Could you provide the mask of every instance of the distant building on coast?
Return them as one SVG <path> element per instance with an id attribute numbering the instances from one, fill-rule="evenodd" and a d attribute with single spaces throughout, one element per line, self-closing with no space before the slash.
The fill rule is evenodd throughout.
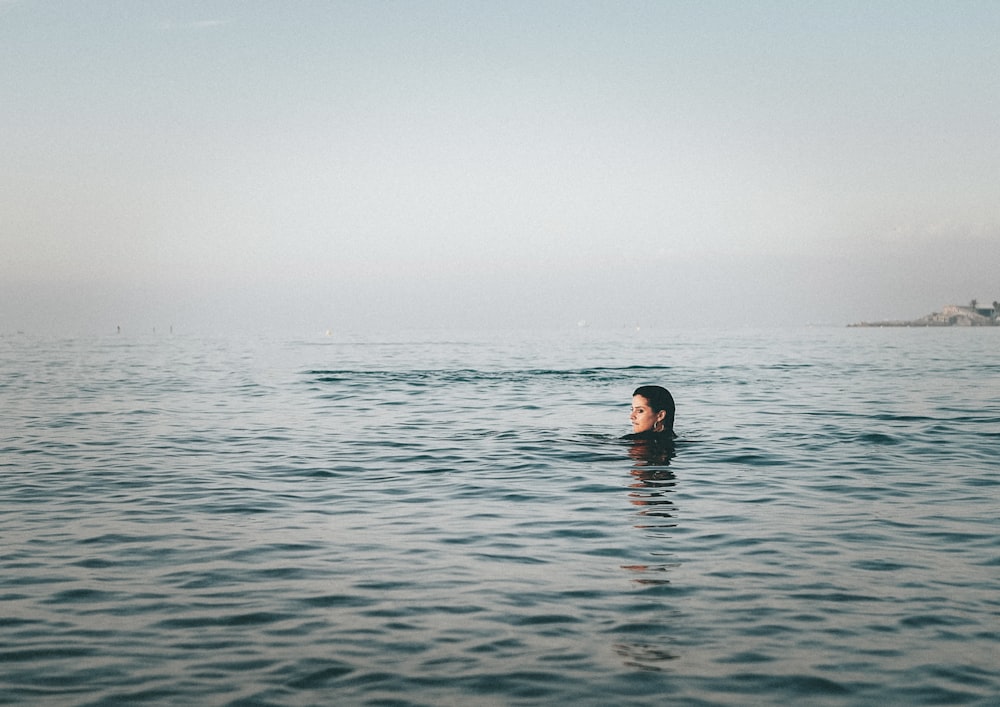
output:
<path id="1" fill-rule="evenodd" d="M 914 320 L 896 320 L 873 322 L 864 322 L 848 325 L 852 327 L 905 327 L 1000 326 L 1000 302 L 994 301 L 991 307 L 980 307 L 975 299 L 968 306 L 954 305 L 945 305 L 940 312 L 935 312 Z"/>

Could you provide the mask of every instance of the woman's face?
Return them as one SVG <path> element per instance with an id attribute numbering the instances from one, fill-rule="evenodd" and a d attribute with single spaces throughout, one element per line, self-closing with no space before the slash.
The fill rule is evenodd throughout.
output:
<path id="1" fill-rule="evenodd" d="M 662 421 L 665 417 L 665 411 L 654 412 L 647 399 L 643 396 L 636 394 L 633 398 L 630 418 L 633 429 L 633 433 L 638 433 L 652 430 L 657 422 Z"/>

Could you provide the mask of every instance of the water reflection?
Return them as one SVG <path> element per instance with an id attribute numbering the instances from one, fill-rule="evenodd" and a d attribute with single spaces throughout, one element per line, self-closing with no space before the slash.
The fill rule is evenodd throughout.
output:
<path id="1" fill-rule="evenodd" d="M 676 525 L 673 520 L 676 509 L 670 496 L 676 485 L 676 477 L 669 467 L 670 461 L 677 454 L 673 442 L 660 442 L 647 440 L 633 441 L 628 453 L 634 462 L 630 472 L 634 482 L 629 484 L 630 489 L 629 496 L 631 504 L 644 507 L 637 514 L 649 520 L 634 525 L 638 528 L 670 528 Z"/>
<path id="2" fill-rule="evenodd" d="M 667 601 L 644 620 L 641 639 L 624 641 L 614 644 L 613 648 L 628 667 L 652 671 L 663 671 L 668 662 L 680 657 L 672 648 L 675 625 L 678 618 L 677 609 L 670 604 L 670 571 L 677 566 L 669 544 L 669 540 L 677 523 L 677 509 L 672 497 L 678 482 L 670 464 L 677 452 L 672 441 L 641 439 L 629 441 L 628 455 L 632 462 L 629 472 L 627 497 L 634 513 L 633 527 L 641 531 L 642 538 L 635 546 L 641 553 L 636 559 L 641 562 L 620 566 L 631 574 L 632 582 L 644 591 L 654 592 L 647 597 L 657 606 L 662 598 Z"/>
<path id="3" fill-rule="evenodd" d="M 629 456 L 636 462 L 636 466 L 668 466 L 670 462 L 676 455 L 675 441 L 669 439 L 661 440 L 653 438 L 630 439 Z"/>

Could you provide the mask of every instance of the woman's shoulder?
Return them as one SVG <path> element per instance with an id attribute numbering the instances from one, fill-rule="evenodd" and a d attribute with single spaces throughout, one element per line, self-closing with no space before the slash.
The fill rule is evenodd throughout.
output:
<path id="1" fill-rule="evenodd" d="M 660 442 L 673 442 L 676 437 L 675 433 L 671 430 L 667 431 L 656 432 L 651 430 L 641 432 L 626 434 L 619 439 L 638 441 L 642 440 Z"/>

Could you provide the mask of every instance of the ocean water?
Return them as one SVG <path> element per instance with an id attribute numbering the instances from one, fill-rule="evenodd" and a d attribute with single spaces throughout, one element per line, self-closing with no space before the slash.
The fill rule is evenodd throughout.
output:
<path id="1" fill-rule="evenodd" d="M 999 704 L 1000 685 L 1000 329 L 851 329 L 638 331 L 579 329 L 543 333 L 392 332 L 275 339 L 151 335 L 71 339 L 0 336 L 0 703 L 54 705 L 494 705 Z M 671 449 L 638 449 L 624 440 L 632 388 L 646 382 L 666 384 L 677 398 L 677 444 Z"/>

